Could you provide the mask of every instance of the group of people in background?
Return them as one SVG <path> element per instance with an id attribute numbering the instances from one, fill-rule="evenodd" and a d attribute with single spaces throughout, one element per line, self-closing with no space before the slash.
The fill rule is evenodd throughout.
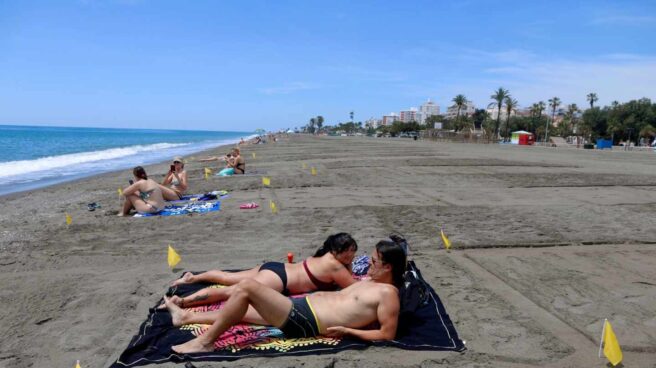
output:
<path id="1" fill-rule="evenodd" d="M 162 182 L 158 183 L 148 176 L 145 170 L 142 166 L 138 166 L 133 169 L 134 180 L 130 180 L 130 185 L 122 190 L 122 194 L 125 198 L 118 216 L 128 216 L 133 209 L 142 214 L 160 212 L 165 206 L 165 201 L 170 201 L 181 200 L 188 190 L 188 177 L 185 167 L 184 161 L 182 157 L 175 157 L 169 169 Z M 226 162 L 226 166 L 220 171 L 218 175 L 225 176 L 244 174 L 246 169 L 246 164 L 245 160 L 241 155 L 240 148 L 234 148 L 231 152 L 221 157 L 210 157 L 199 160 L 199 162 L 218 161 Z"/>

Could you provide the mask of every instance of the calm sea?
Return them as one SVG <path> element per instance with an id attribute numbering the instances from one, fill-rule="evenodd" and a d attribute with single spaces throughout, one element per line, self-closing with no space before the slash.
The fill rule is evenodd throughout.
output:
<path id="1" fill-rule="evenodd" d="M 246 139 L 254 133 L 244 132 L 192 131 L 127 129 L 89 128 L 45 127 L 0 125 L 0 195 L 41 187 L 101 173 L 164 161 L 178 155 L 183 156 L 221 145 L 237 142 L 242 138 Z"/>

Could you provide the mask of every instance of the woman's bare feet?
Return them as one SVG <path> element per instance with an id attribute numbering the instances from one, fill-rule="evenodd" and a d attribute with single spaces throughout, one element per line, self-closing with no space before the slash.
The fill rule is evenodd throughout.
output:
<path id="1" fill-rule="evenodd" d="M 172 350 L 177 353 L 184 354 L 188 353 L 205 352 L 210 352 L 214 351 L 214 346 L 213 342 L 207 343 L 201 338 L 204 336 L 200 336 L 183 344 L 172 346 Z"/>
<path id="2" fill-rule="evenodd" d="M 176 295 L 172 295 L 169 300 L 174 304 L 180 307 L 183 307 L 183 303 L 184 303 L 183 298 Z M 166 309 L 166 303 L 164 302 L 158 306 L 157 309 Z"/>
<path id="3" fill-rule="evenodd" d="M 186 312 L 174 303 L 168 298 L 164 295 L 164 302 L 169 312 L 171 313 L 173 326 L 179 327 L 185 324 L 185 320 Z"/>
<path id="4" fill-rule="evenodd" d="M 191 272 L 187 272 L 183 274 L 182 278 L 175 280 L 171 283 L 171 287 L 172 287 L 184 284 L 193 283 L 193 280 L 194 276 Z"/>

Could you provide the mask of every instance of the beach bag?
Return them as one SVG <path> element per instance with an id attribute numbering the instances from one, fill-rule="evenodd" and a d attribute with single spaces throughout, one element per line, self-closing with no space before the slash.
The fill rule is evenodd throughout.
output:
<path id="1" fill-rule="evenodd" d="M 414 262 L 410 261 L 408 264 L 408 270 L 404 275 L 404 283 L 399 292 L 400 300 L 400 318 L 411 318 L 419 308 L 428 304 L 430 297 L 430 288 L 423 279 L 419 278 L 414 269 Z"/>
<path id="2" fill-rule="evenodd" d="M 211 192 L 210 193 L 206 193 L 202 195 L 202 196 L 198 198 L 198 201 L 203 201 L 214 200 L 218 198 L 217 195 Z"/>

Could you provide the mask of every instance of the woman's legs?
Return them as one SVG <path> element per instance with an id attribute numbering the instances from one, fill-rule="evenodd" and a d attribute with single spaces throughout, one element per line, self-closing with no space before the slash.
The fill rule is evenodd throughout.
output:
<path id="1" fill-rule="evenodd" d="M 249 270 L 234 272 L 228 272 L 217 270 L 212 270 L 195 275 L 189 272 L 185 273 L 182 278 L 176 280 L 171 283 L 172 286 L 183 284 L 204 282 L 215 283 L 229 286 L 235 284 L 244 279 L 253 278 L 258 274 L 260 266 L 257 267 Z"/>
<path id="2" fill-rule="evenodd" d="M 234 284 L 246 279 L 254 279 L 263 285 L 282 293 L 283 287 L 282 281 L 278 275 L 269 270 L 265 270 L 257 272 L 252 272 L 260 269 L 259 268 L 233 273 L 219 271 L 209 271 L 203 274 L 195 275 L 200 276 L 206 281 L 215 282 L 226 285 L 233 285 L 222 288 L 206 288 L 190 295 L 182 298 L 175 296 L 171 298 L 171 302 L 181 307 L 185 308 L 213 303 L 226 300 L 230 297 L 234 290 Z M 220 273 L 229 274 L 228 278 L 223 278 L 223 280 L 228 280 L 232 284 L 226 284 L 222 282 L 208 280 L 209 277 L 215 280 L 221 279 Z M 212 275 L 203 275 L 211 273 L 215 273 Z"/>
<path id="3" fill-rule="evenodd" d="M 163 185 L 159 184 L 160 189 L 161 189 L 164 200 L 168 201 L 172 201 L 179 200 L 180 198 L 177 192 L 176 192 L 172 189 Z"/>
<path id="4" fill-rule="evenodd" d="M 125 199 L 121 212 L 118 216 L 127 216 L 130 212 L 135 207 L 134 203 L 139 201 L 143 202 L 139 196 L 135 194 L 133 194 L 125 197 Z"/>

